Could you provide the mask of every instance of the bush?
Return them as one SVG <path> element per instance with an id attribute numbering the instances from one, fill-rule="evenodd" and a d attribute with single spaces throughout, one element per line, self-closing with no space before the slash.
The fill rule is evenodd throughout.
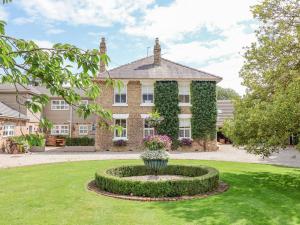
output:
<path id="1" fill-rule="evenodd" d="M 94 146 L 95 142 L 94 138 L 85 137 L 81 137 L 73 138 L 68 137 L 67 139 L 66 137 L 66 146 Z"/>
<path id="2" fill-rule="evenodd" d="M 127 141 L 123 140 L 115 140 L 117 141 L 113 141 L 113 145 L 116 146 L 120 147 L 123 146 L 127 146 Z"/>
<path id="3" fill-rule="evenodd" d="M 128 195 L 151 197 L 167 197 L 190 196 L 204 193 L 215 190 L 218 186 L 219 180 L 219 171 L 210 167 L 198 166 L 168 165 L 169 166 L 158 171 L 158 175 L 176 175 L 185 176 L 188 177 L 180 180 L 156 181 L 142 181 L 122 179 L 124 177 L 148 175 L 154 175 L 155 171 L 149 169 L 144 166 L 126 166 L 114 168 L 98 172 L 95 175 L 95 182 L 97 187 L 104 191 L 105 191 L 117 194 Z"/>

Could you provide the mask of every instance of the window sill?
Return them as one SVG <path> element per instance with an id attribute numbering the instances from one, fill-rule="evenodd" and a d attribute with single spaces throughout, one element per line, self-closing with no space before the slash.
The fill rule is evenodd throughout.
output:
<path id="1" fill-rule="evenodd" d="M 126 107 L 129 105 L 126 103 L 115 103 L 111 106 L 117 106 L 120 107 L 118 106 L 122 107 Z"/>
<path id="2" fill-rule="evenodd" d="M 154 103 L 141 103 L 140 106 L 153 107 L 154 105 Z"/>
<path id="3" fill-rule="evenodd" d="M 183 139 L 188 139 L 192 141 L 193 141 L 193 139 L 189 137 L 179 137 L 178 139 L 179 141 Z"/>
<path id="4" fill-rule="evenodd" d="M 128 141 L 128 138 L 124 137 L 125 138 L 117 138 L 115 137 L 111 140 L 113 141 L 117 141 L 121 140 Z"/>
<path id="5" fill-rule="evenodd" d="M 192 106 L 191 103 L 179 103 L 179 106 L 184 106 L 191 107 Z"/>

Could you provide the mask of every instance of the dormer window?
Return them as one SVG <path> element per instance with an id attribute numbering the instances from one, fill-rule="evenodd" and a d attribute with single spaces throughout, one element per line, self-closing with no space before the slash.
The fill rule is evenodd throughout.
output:
<path id="1" fill-rule="evenodd" d="M 189 106 L 190 104 L 190 84 L 188 83 L 179 83 L 179 104 L 182 106 Z"/>

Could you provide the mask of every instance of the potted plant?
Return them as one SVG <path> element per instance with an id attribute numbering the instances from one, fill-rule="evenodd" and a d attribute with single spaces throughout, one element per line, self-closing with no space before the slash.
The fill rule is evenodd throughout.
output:
<path id="1" fill-rule="evenodd" d="M 157 174 L 159 170 L 167 166 L 169 155 L 169 154 L 165 151 L 170 149 L 171 147 L 172 142 L 170 138 L 168 136 L 164 135 L 152 135 L 154 136 L 149 136 L 144 139 L 143 142 L 144 146 L 147 150 L 141 154 L 141 158 L 143 159 L 145 166 L 155 171 L 156 175 Z"/>
<path id="2" fill-rule="evenodd" d="M 189 138 L 183 138 L 181 139 L 180 140 L 180 146 L 184 147 L 185 146 L 191 146 L 192 144 L 192 140 Z"/>
<path id="3" fill-rule="evenodd" d="M 119 139 L 121 140 L 115 140 L 113 141 L 113 145 L 119 147 L 126 146 L 127 145 L 127 141 L 125 140 Z"/>
<path id="4" fill-rule="evenodd" d="M 29 134 L 25 136 L 25 138 L 27 142 L 30 149 L 30 151 L 34 152 L 38 152 L 45 151 L 45 138 L 43 134 Z"/>

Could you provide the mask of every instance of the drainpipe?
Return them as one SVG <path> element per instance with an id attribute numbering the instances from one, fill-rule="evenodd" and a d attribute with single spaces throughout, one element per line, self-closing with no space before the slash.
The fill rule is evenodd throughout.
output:
<path id="1" fill-rule="evenodd" d="M 69 118 L 70 124 L 69 133 L 70 139 L 72 136 L 72 126 L 73 112 L 73 108 L 70 104 L 69 110 L 70 109 Z"/>

